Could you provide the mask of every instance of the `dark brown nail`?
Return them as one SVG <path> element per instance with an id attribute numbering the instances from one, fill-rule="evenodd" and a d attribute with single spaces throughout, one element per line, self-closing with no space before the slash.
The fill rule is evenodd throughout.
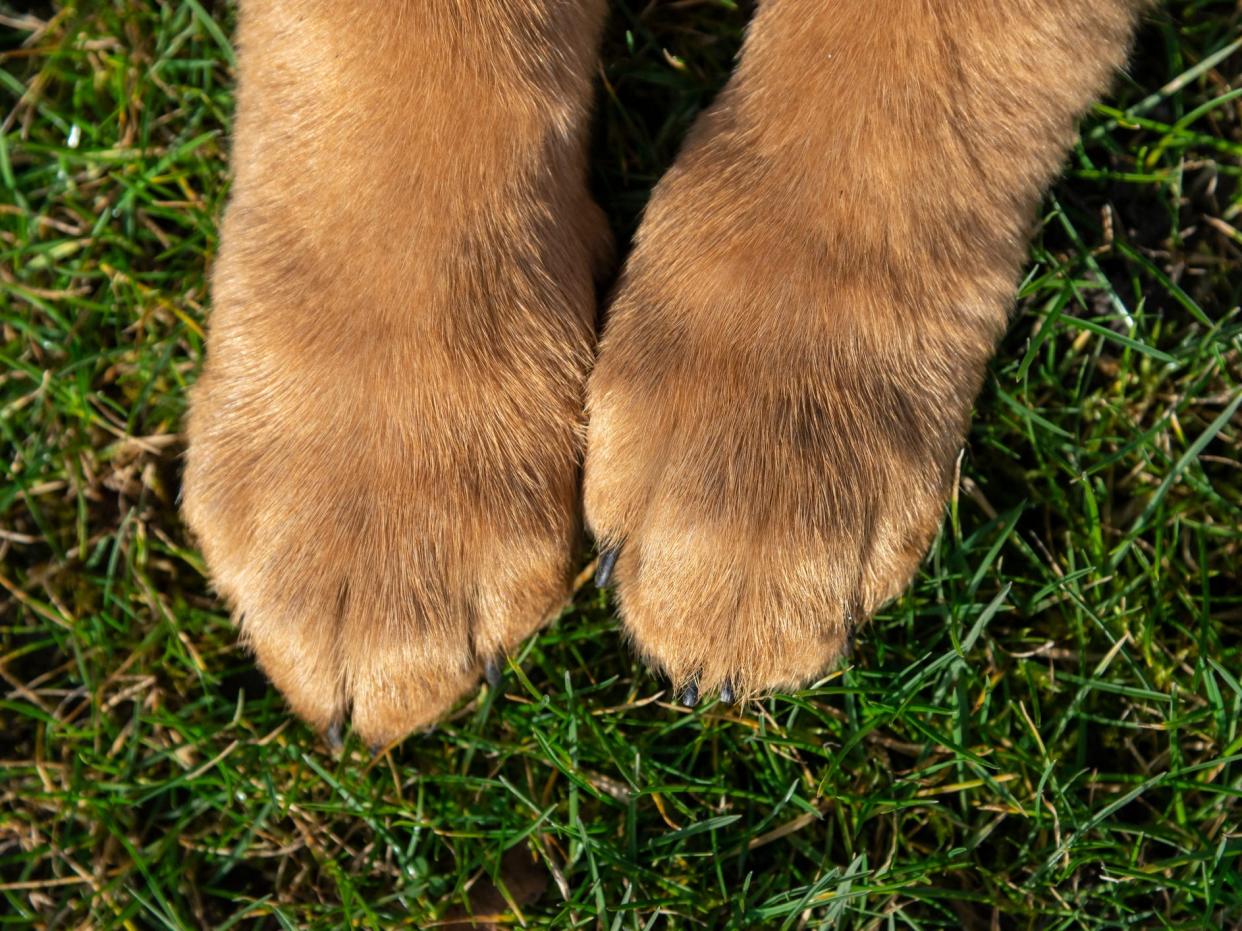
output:
<path id="1" fill-rule="evenodd" d="M 501 671 L 499 666 L 494 658 L 488 660 L 485 665 L 485 677 L 489 686 L 494 689 L 499 686 L 501 679 Z"/>
<path id="2" fill-rule="evenodd" d="M 692 682 L 686 686 L 681 695 L 681 704 L 688 708 L 693 708 L 698 704 L 699 698 L 699 691 L 696 683 Z"/>
<path id="3" fill-rule="evenodd" d="M 341 725 L 339 721 L 335 721 L 329 725 L 324 734 L 325 741 L 332 752 L 339 753 L 343 748 L 343 742 L 341 734 Z"/>
<path id="4" fill-rule="evenodd" d="M 597 588 L 602 588 L 608 585 L 619 553 L 619 547 L 612 547 L 600 551 L 595 576 L 595 584 Z"/>

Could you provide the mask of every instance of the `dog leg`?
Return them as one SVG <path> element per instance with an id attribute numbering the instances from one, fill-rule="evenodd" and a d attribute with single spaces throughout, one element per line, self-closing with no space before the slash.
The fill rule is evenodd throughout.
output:
<path id="1" fill-rule="evenodd" d="M 481 672 L 539 626 L 567 593 L 581 526 L 578 507 L 584 383 L 593 355 L 596 273 L 608 250 L 606 227 L 586 188 L 584 142 L 603 0 L 391 0 L 242 0 L 239 29 L 239 79 L 232 198 L 223 223 L 206 364 L 192 395 L 183 511 L 257 661 L 301 717 L 329 733 L 349 718 L 368 744 L 384 744 L 432 722 L 476 683 Z"/>
<path id="2" fill-rule="evenodd" d="M 645 658 L 671 678 L 689 704 L 711 691 L 741 698 L 805 683 L 821 674 L 848 646 L 854 626 L 904 589 L 939 525 L 973 402 L 1011 306 L 1035 207 L 1074 137 L 1076 117 L 1104 88 L 1126 53 L 1141 3 L 1124 0 L 763 0 L 749 33 L 735 74 L 714 105 L 700 118 L 675 165 L 654 192 L 612 309 L 590 385 L 586 501 L 588 521 L 611 560 L 625 626 Z"/>

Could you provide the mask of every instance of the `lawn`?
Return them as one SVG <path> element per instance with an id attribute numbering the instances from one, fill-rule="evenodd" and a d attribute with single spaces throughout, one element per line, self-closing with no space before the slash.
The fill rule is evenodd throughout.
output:
<path id="1" fill-rule="evenodd" d="M 498 689 L 483 689 L 436 730 L 375 759 L 353 740 L 338 759 L 288 713 L 243 652 L 176 513 L 186 392 L 202 362 L 216 222 L 227 194 L 233 7 L 201 0 L 88 0 L 57 4 L 17 2 L 0 12 L 0 924 L 52 928 L 431 926 L 472 910 L 505 925 L 568 928 L 1223 928 L 1242 924 L 1242 354 L 1242 11 L 1231 0 L 1182 0 L 1150 13 L 1129 72 L 1085 119 L 1064 178 L 1044 201 L 1012 328 L 979 401 L 957 495 L 913 588 L 866 629 L 851 663 L 808 690 L 743 709 L 680 706 L 625 648 L 607 597 L 586 582 L 560 621 L 525 646 Z M 606 42 L 594 151 L 595 189 L 624 238 L 691 120 L 725 78 L 748 13 L 730 0 L 615 0 Z"/>

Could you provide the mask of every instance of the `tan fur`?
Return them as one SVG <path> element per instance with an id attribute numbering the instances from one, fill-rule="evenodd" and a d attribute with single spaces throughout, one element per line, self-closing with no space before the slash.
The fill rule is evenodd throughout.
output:
<path id="1" fill-rule="evenodd" d="M 591 382 L 586 512 L 597 538 L 622 550 L 615 573 L 625 627 L 645 657 L 678 684 L 706 692 L 728 685 L 739 698 L 803 684 L 825 670 L 848 645 L 853 626 L 904 589 L 937 529 L 973 401 L 1011 303 L 1034 207 L 1074 135 L 1074 121 L 1122 62 L 1140 4 L 1119 0 L 765 0 L 752 25 L 735 75 L 714 106 L 701 117 L 676 164 L 655 191 L 614 303 Z"/>
<path id="2" fill-rule="evenodd" d="M 207 365 L 193 395 L 184 507 L 220 590 L 234 607 L 261 666 L 306 720 L 325 729 L 349 714 L 365 741 L 382 744 L 434 720 L 476 681 L 481 665 L 522 641 L 565 596 L 580 538 L 578 507 L 583 385 L 592 356 L 595 314 L 594 271 L 606 252 L 605 226 L 585 187 L 584 133 L 603 3 L 471 0 L 250 0 L 242 4 L 234 187 L 217 264 Z"/>
<path id="3" fill-rule="evenodd" d="M 385 743 L 433 721 L 476 682 L 482 664 L 525 638 L 565 593 L 579 532 L 577 477 L 595 319 L 593 280 L 609 250 L 601 217 L 585 191 L 584 135 L 604 0 L 242 0 L 234 193 L 223 227 L 207 365 L 193 396 L 184 511 L 258 661 L 302 717 L 324 729 L 349 717 L 367 742 Z M 983 368 L 1005 323 L 1034 206 L 1073 136 L 1073 121 L 1121 62 L 1140 3 L 1126 0 L 764 0 L 734 77 L 655 193 L 626 268 L 591 382 L 585 504 L 596 536 L 623 552 L 615 574 L 625 626 L 643 654 L 678 683 L 750 695 L 807 682 L 838 657 L 854 625 L 904 587 L 935 532 Z"/>

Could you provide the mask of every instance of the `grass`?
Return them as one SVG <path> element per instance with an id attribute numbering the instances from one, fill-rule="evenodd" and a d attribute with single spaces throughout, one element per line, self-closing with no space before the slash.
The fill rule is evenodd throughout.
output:
<path id="1" fill-rule="evenodd" d="M 286 710 L 241 651 L 176 515 L 183 398 L 202 360 L 207 266 L 227 188 L 232 8 L 200 0 L 83 0 L 5 12 L 0 27 L 0 802 L 0 925 L 54 928 L 431 926 L 469 908 L 524 927 L 1223 928 L 1242 923 L 1242 474 L 1238 456 L 1242 422 L 1242 90 L 1242 14 L 1233 2 L 1179 0 L 1150 15 L 1129 73 L 1085 120 L 1065 177 L 1045 201 L 1013 327 L 980 400 L 957 498 L 914 587 L 869 628 L 852 664 L 812 688 L 739 713 L 713 703 L 687 712 L 625 651 L 606 597 L 587 584 L 561 621 L 527 645 L 499 691 L 484 690 L 436 731 L 374 761 L 354 743 L 336 760 Z M 613 3 L 594 153 L 598 196 L 625 236 L 693 116 L 726 76 L 746 15 L 730 2 Z"/>

